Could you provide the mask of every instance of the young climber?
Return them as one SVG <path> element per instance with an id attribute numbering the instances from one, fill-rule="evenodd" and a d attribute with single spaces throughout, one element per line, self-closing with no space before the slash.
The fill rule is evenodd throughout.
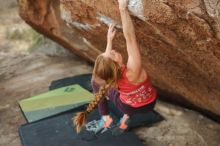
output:
<path id="1" fill-rule="evenodd" d="M 152 85 L 148 75 L 142 66 L 140 50 L 139 46 L 136 39 L 135 30 L 127 7 L 128 5 L 128 0 L 118 0 L 120 13 L 122 22 L 123 32 L 124 36 L 126 40 L 126 44 L 128 55 L 127 65 L 123 64 L 123 60 L 122 55 L 118 52 L 112 49 L 112 42 L 114 37 L 116 33 L 115 26 L 111 25 L 109 28 L 107 36 L 107 46 L 105 52 L 101 54 L 97 57 L 93 71 L 92 80 L 92 85 L 95 96 L 94 100 L 90 102 L 85 112 L 76 113 L 78 114 L 74 118 L 74 122 L 78 134 L 85 123 L 87 115 L 98 105 L 99 112 L 102 117 L 99 124 L 101 130 L 102 129 L 107 128 L 111 126 L 113 120 L 109 114 L 108 108 L 107 104 L 108 100 L 113 103 L 116 107 L 118 109 L 124 114 L 119 123 L 118 126 L 113 129 L 113 135 L 118 135 L 124 131 L 128 128 L 129 118 L 133 115 L 139 113 L 144 113 L 148 112 L 154 108 L 156 102 L 157 94 L 155 89 Z"/>

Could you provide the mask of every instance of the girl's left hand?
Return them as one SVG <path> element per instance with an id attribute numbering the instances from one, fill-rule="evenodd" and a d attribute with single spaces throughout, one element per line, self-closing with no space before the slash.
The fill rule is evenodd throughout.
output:
<path id="1" fill-rule="evenodd" d="M 115 28 L 116 24 L 111 24 L 109 27 L 107 35 L 107 39 L 108 41 L 112 41 L 114 38 L 116 33 L 116 29 Z"/>

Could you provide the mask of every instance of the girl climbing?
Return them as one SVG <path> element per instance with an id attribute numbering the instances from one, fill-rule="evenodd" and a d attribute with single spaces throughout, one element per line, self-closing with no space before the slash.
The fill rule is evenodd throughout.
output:
<path id="1" fill-rule="evenodd" d="M 93 72 L 92 82 L 93 92 L 95 93 L 95 97 L 93 101 L 89 104 L 85 112 L 76 113 L 78 114 L 74 118 L 74 122 L 78 134 L 85 123 L 87 115 L 98 105 L 99 112 L 102 116 L 101 120 L 99 124 L 100 129 L 109 128 L 113 122 L 113 120 L 109 114 L 107 103 L 109 99 L 123 114 L 124 114 L 119 123 L 118 126 L 113 129 L 113 135 L 117 135 L 123 132 L 128 128 L 129 118 L 133 115 L 139 113 L 144 113 L 148 112 L 154 108 L 156 101 L 157 95 L 156 91 L 153 87 L 149 78 L 146 72 L 142 66 L 141 57 L 139 46 L 136 39 L 135 30 L 127 7 L 128 5 L 128 0 L 118 0 L 120 13 L 121 16 L 124 38 L 125 36 L 128 55 L 127 65 L 123 64 L 123 60 L 122 55 L 118 52 L 112 49 L 112 42 L 115 35 L 116 34 L 115 25 L 110 25 L 107 36 L 107 46 L 105 52 L 99 55 L 96 60 Z"/>

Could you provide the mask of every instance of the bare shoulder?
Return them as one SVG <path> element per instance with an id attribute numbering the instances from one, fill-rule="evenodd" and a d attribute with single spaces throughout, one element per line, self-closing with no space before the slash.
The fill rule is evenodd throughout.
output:
<path id="1" fill-rule="evenodd" d="M 148 78 L 147 71 L 146 73 L 145 69 L 142 68 L 139 74 L 135 73 L 128 69 L 126 73 L 126 76 L 131 83 L 136 84 L 140 83 L 144 81 Z"/>

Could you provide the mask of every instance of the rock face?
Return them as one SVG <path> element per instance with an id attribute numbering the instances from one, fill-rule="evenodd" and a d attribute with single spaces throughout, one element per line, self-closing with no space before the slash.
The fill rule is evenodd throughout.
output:
<path id="1" fill-rule="evenodd" d="M 220 4 L 218 0 L 148 0 L 129 0 L 129 9 L 132 15 L 136 30 L 137 37 L 140 44 L 142 56 L 143 64 L 154 84 L 162 94 L 173 100 L 192 105 L 201 109 L 207 112 L 213 113 L 220 117 L 220 22 Z M 89 61 L 93 62 L 98 54 L 104 50 L 106 45 L 106 34 L 109 23 L 117 22 L 118 32 L 114 41 L 114 48 L 126 56 L 125 42 L 122 32 L 120 22 L 120 17 L 118 9 L 117 0 L 37 0 L 18 0 L 21 17 L 29 24 L 38 31 L 59 43 L 76 54 L 84 58 Z"/>

